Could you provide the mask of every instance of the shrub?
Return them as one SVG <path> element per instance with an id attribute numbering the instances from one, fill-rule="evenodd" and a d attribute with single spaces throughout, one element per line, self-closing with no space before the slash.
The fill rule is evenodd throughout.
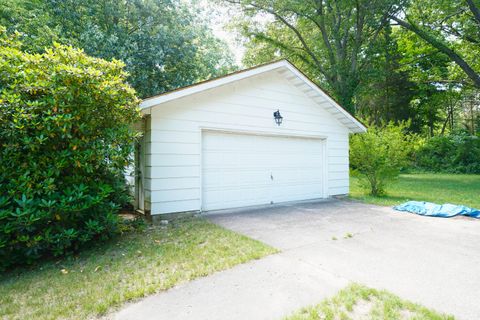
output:
<path id="1" fill-rule="evenodd" d="M 121 62 L 93 58 L 71 47 L 56 45 L 41 54 L 29 54 L 20 50 L 20 45 L 14 36 L 7 36 L 4 29 L 0 29 L 0 261 L 0 269 L 16 264 L 30 263 L 43 256 L 57 256 L 73 251 L 90 242 L 108 238 L 119 231 L 119 219 L 115 214 L 126 199 L 124 173 L 136 136 L 132 123 L 139 121 L 138 101 L 133 90 L 125 82 L 126 75 Z"/>
<path id="2" fill-rule="evenodd" d="M 352 135 L 350 141 L 350 162 L 353 174 L 359 177 L 362 184 L 370 190 L 370 194 L 375 195 L 380 195 L 384 193 L 386 184 L 399 175 L 401 169 L 408 164 L 408 157 L 413 147 L 414 136 L 405 134 L 406 124 L 401 124 L 397 125 L 390 123 L 383 127 L 370 126 L 366 133 Z"/>
<path id="3" fill-rule="evenodd" d="M 438 172 L 461 173 L 472 173 L 476 174 L 480 173 L 480 138 L 463 134 L 438 136 L 428 139 L 416 153 L 416 157 L 415 166 L 422 170 Z"/>

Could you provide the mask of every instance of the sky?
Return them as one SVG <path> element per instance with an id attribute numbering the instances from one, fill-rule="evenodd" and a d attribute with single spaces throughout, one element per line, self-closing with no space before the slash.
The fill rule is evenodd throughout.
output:
<path id="1" fill-rule="evenodd" d="M 210 19 L 210 25 L 214 35 L 227 43 L 233 55 L 238 66 L 242 66 L 241 61 L 245 52 L 245 49 L 242 44 L 238 33 L 232 30 L 228 25 L 235 16 L 238 9 L 232 5 L 225 3 L 220 4 L 219 1 L 205 0 L 199 0 L 198 4 L 202 9 L 207 18 Z"/>
<path id="2" fill-rule="evenodd" d="M 214 35 L 226 42 L 234 56 L 236 64 L 240 67 L 244 67 L 241 62 L 245 52 L 240 35 L 229 27 L 229 23 L 241 14 L 241 12 L 238 6 L 233 5 L 221 0 L 190 0 L 192 5 L 198 5 L 202 10 L 205 17 L 210 20 L 210 25 Z M 267 14 L 257 14 L 252 20 L 257 26 L 261 26 L 273 21 L 273 17 Z"/>

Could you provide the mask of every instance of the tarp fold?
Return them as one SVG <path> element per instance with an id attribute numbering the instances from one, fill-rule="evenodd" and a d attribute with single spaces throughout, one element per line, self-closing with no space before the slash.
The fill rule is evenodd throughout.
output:
<path id="1" fill-rule="evenodd" d="M 449 203 L 441 205 L 429 202 L 417 201 L 410 201 L 394 207 L 394 209 L 400 211 L 404 211 L 414 213 L 420 215 L 436 217 L 445 217 L 445 218 L 457 216 L 459 215 L 471 217 L 478 218 L 480 219 L 480 210 L 475 209 L 460 205 L 449 204 Z"/>

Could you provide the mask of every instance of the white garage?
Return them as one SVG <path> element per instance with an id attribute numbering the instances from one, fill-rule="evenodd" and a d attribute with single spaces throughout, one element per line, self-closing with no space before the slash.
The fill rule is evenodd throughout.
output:
<path id="1" fill-rule="evenodd" d="M 153 215 L 179 212 L 215 210 L 323 198 L 348 193 L 349 188 L 348 163 L 348 133 L 364 132 L 366 128 L 287 61 L 282 60 L 183 88 L 144 100 L 140 106 L 144 115 L 144 135 L 137 152 L 136 203 L 138 209 Z"/>

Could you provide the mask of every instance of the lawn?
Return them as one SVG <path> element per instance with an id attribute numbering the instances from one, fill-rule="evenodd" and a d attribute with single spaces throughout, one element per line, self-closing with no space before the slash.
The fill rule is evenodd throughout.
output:
<path id="1" fill-rule="evenodd" d="M 126 301 L 142 297 L 171 287 L 179 283 L 191 280 L 254 259 L 276 252 L 274 249 L 254 240 L 219 227 L 203 219 L 198 218 L 174 222 L 162 227 L 150 227 L 98 246 L 70 259 L 48 262 L 36 267 L 32 270 L 16 270 L 0 276 L 0 319 L 83 319 L 95 317 L 103 314 Z"/>
<path id="2" fill-rule="evenodd" d="M 398 204 L 410 200 L 428 201 L 441 204 L 445 203 L 460 204 L 480 209 L 480 175 L 442 174 L 402 174 L 399 179 L 387 187 L 387 195 L 380 197 L 374 197 L 366 194 L 367 192 L 359 186 L 357 178 L 351 177 L 350 197 L 359 200 L 370 203 L 389 206 Z"/>
<path id="3" fill-rule="evenodd" d="M 324 301 L 317 305 L 302 309 L 284 319 L 289 320 L 341 320 L 354 320 L 358 319 L 381 320 L 401 320 L 405 319 L 428 320 L 454 320 L 453 316 L 441 314 L 434 311 L 413 303 L 405 301 L 394 295 L 385 291 L 380 291 L 372 289 L 356 284 L 352 284 L 332 298 Z"/>

